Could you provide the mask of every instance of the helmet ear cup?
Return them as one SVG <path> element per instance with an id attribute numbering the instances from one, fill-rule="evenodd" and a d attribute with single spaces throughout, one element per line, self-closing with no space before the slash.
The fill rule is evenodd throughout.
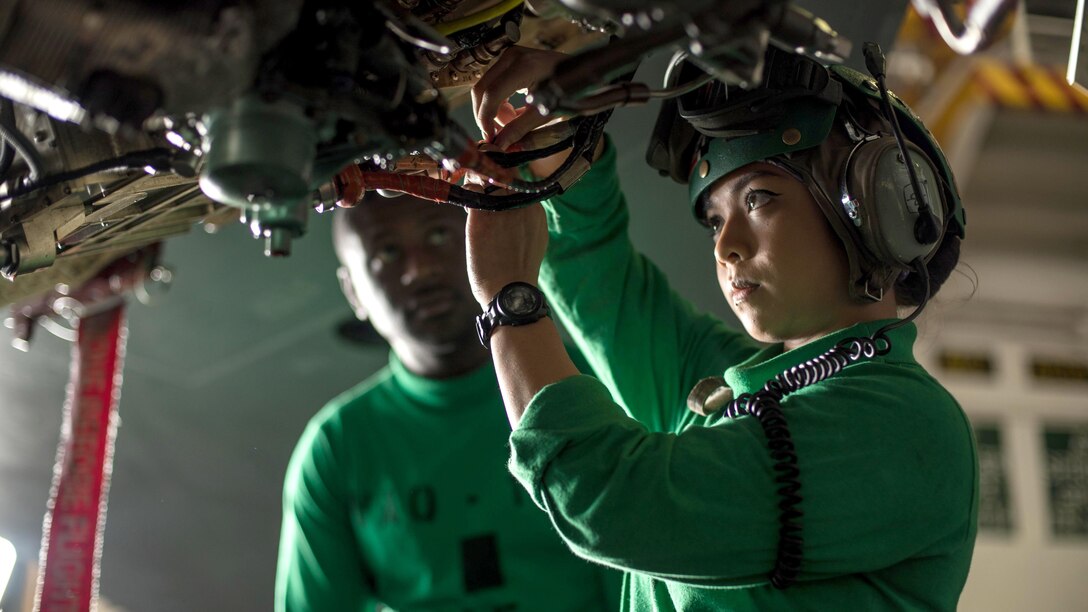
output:
<path id="1" fill-rule="evenodd" d="M 920 242 L 915 235 L 915 227 L 921 215 L 926 214 L 912 186 L 905 162 L 900 154 L 896 140 L 891 135 L 867 138 L 859 142 L 848 158 L 843 176 L 841 199 L 844 213 L 858 231 L 862 243 L 881 264 L 894 268 L 908 268 L 917 257 L 927 262 L 942 240 L 947 208 L 936 167 L 924 152 L 912 143 L 908 143 L 910 161 L 913 165 L 922 191 L 941 233 L 936 241 L 930 244 Z"/>

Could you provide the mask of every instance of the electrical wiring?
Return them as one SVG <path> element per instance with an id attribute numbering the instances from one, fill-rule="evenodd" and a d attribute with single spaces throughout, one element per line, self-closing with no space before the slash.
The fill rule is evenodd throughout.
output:
<path id="1" fill-rule="evenodd" d="M 494 19 L 516 8 L 522 4 L 524 0 L 506 0 L 490 8 L 482 10 L 464 17 L 447 22 L 434 25 L 434 30 L 445 36 L 459 32 Z"/>
<path id="2" fill-rule="evenodd" d="M 393 170 L 377 170 L 366 164 L 360 165 L 345 161 L 338 166 L 344 168 L 333 178 L 339 206 L 346 207 L 353 205 L 364 191 L 380 189 L 410 194 L 420 198 L 440 202 L 468 202 L 467 206 L 499 210 L 503 205 L 478 202 L 478 192 L 450 190 L 451 183 L 445 178 L 433 178 L 426 175 Z M 570 125 L 541 127 L 551 135 L 532 134 L 510 148 L 514 151 L 479 151 L 474 144 L 464 146 L 465 152 L 456 159 L 458 166 L 491 177 L 491 188 L 512 188 L 508 183 L 517 183 L 515 174 L 510 168 L 557 153 L 574 145 L 574 135 Z M 525 203 L 531 203 L 552 194 L 554 192 L 545 185 L 527 190 Z M 564 134 L 569 134 L 556 142 L 533 150 L 516 150 L 523 141 L 532 144 L 553 139 Z M 491 199 L 506 198 L 513 204 L 522 203 L 522 198 L 512 198 L 512 195 L 495 196 L 487 194 Z M 468 138 L 467 134 L 460 134 L 466 143 Z"/>
<path id="3" fill-rule="evenodd" d="M 172 152 L 168 149 L 159 147 L 150 149 L 131 152 L 117 157 L 104 160 L 76 169 L 47 176 L 39 180 L 26 184 L 0 196 L 0 202 L 14 199 L 54 185 L 100 172 L 123 170 L 141 169 L 149 166 L 157 170 L 167 171 L 171 169 Z"/>
<path id="4" fill-rule="evenodd" d="M 453 160 L 456 167 L 470 170 L 485 178 L 489 186 L 527 194 L 538 194 L 547 190 L 572 166 L 577 157 L 583 153 L 591 134 L 592 121 L 581 120 L 572 138 L 573 142 L 572 152 L 554 173 L 546 179 L 535 181 L 527 181 L 517 178 L 517 173 L 494 160 L 487 151 L 481 151 L 457 123 L 452 126 L 455 142 L 461 142 L 460 153 Z"/>
<path id="5" fill-rule="evenodd" d="M 573 166 L 580 156 L 591 160 L 593 150 L 602 133 L 604 127 L 613 112 L 609 110 L 583 120 L 578 127 L 573 137 L 574 145 L 570 153 L 561 165 L 546 178 L 534 183 L 529 183 L 529 186 L 543 185 L 548 186 L 553 182 L 557 183 Z"/>
<path id="6" fill-rule="evenodd" d="M 514 152 L 496 151 L 489 151 L 485 154 L 502 167 L 507 168 L 518 166 L 534 160 L 544 158 L 564 150 L 571 147 L 573 142 L 573 135 L 555 143 L 538 149 Z"/>
<path id="7" fill-rule="evenodd" d="M 352 207 L 367 190 L 380 190 L 404 193 L 423 199 L 470 208 L 489 210 L 502 210 L 527 206 L 562 192 L 575 174 L 580 175 L 589 164 L 574 169 L 579 158 L 591 162 L 593 152 L 612 113 L 611 109 L 590 117 L 578 117 L 562 125 L 541 127 L 542 133 L 528 135 L 513 146 L 516 150 L 508 152 L 482 151 L 459 123 L 452 124 L 448 140 L 453 144 L 446 150 L 460 152 L 450 159 L 456 168 L 471 171 L 484 178 L 487 184 L 482 192 L 470 190 L 442 179 L 420 174 L 409 174 L 350 164 L 334 177 L 333 184 L 339 207 Z M 546 178 L 536 181 L 520 180 L 512 167 L 559 152 L 568 147 L 572 149 L 563 162 Z M 531 150 L 518 149 L 521 142 L 527 142 L 531 145 L 549 143 Z M 499 188 L 514 193 L 494 194 Z"/>
<path id="8" fill-rule="evenodd" d="M 408 194 L 421 199 L 471 208 L 497 211 L 527 206 L 560 192 L 558 183 L 534 193 L 518 193 L 498 195 L 486 192 L 476 192 L 443 180 L 422 175 L 411 175 L 387 171 L 365 171 L 357 165 L 351 165 L 339 174 L 334 181 L 341 202 L 356 202 L 365 190 L 385 190 Z"/>
<path id="9" fill-rule="evenodd" d="M 494 200 L 477 198 L 488 194 L 469 193 L 474 195 L 468 197 L 479 201 L 463 204 L 467 207 L 484 208 L 491 210 L 500 210 L 528 205 L 562 192 L 563 188 L 561 181 L 579 158 L 591 159 L 593 150 L 602 134 L 604 126 L 611 115 L 611 110 L 581 122 L 572 138 L 574 145 L 562 164 L 546 178 L 536 182 L 516 181 L 518 187 L 525 190 L 521 193 L 501 196 L 493 196 Z"/>
<path id="10" fill-rule="evenodd" d="M 572 169 L 579 158 L 586 158 L 591 160 L 592 152 L 603 132 L 604 127 L 611 115 L 611 109 L 589 118 L 581 119 L 572 137 L 573 145 L 570 152 L 561 164 L 547 177 L 538 181 L 523 181 L 519 180 L 511 181 L 509 186 L 499 185 L 530 195 L 536 195 L 536 201 L 544 199 L 554 193 L 560 193 L 563 189 L 561 182 L 562 178 Z M 520 201 L 519 199 L 511 198 L 509 202 Z"/>
<path id="11" fill-rule="evenodd" d="M 357 164 L 350 165 L 333 179 L 340 206 L 353 206 L 366 190 L 385 190 L 409 194 L 418 198 L 470 208 L 497 211 L 527 206 L 561 193 L 564 188 L 562 180 L 578 159 L 590 157 L 601 135 L 611 112 L 580 120 L 574 135 L 569 138 L 573 143 L 571 151 L 561 165 L 548 177 L 539 181 L 513 180 L 506 176 L 511 172 L 489 157 L 489 153 L 470 147 L 456 160 L 462 168 L 470 169 L 486 177 L 490 183 L 483 193 L 455 185 L 447 181 L 423 175 L 365 169 Z M 520 152 L 537 158 L 545 155 L 542 150 Z M 487 190 L 506 189 L 514 192 L 499 195 Z M 496 179 L 492 172 L 501 172 L 502 179 Z"/>
<path id="12" fill-rule="evenodd" d="M 468 208 L 494 211 L 509 210 L 528 206 L 549 198 L 561 192 L 561 188 L 557 182 L 550 187 L 536 193 L 519 193 L 500 195 L 496 195 L 486 192 L 482 193 L 469 190 L 460 187 L 456 188 L 456 198 L 450 202 Z"/>

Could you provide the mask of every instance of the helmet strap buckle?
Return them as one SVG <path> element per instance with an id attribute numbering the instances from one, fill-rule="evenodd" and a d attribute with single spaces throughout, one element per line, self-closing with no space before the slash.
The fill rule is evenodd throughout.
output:
<path id="1" fill-rule="evenodd" d="M 874 284 L 872 277 L 865 280 L 864 287 L 864 297 L 874 302 L 879 302 L 883 300 L 884 292 L 883 284 Z"/>

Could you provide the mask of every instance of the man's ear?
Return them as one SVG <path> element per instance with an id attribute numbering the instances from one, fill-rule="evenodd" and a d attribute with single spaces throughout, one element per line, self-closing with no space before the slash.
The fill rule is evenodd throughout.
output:
<path id="1" fill-rule="evenodd" d="M 360 302 L 350 275 L 348 268 L 344 266 L 337 267 L 336 273 L 341 290 L 359 320 L 364 321 L 368 319 L 368 313 L 364 305 Z"/>

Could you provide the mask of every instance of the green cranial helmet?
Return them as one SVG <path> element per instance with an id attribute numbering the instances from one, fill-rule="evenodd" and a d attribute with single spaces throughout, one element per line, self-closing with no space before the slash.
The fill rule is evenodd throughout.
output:
<path id="1" fill-rule="evenodd" d="M 965 224 L 963 210 L 950 168 L 940 148 L 923 124 L 894 94 L 889 98 L 909 148 L 909 157 L 922 188 L 922 196 L 942 231 L 934 244 L 915 239 L 914 223 L 926 208 L 920 206 L 889 122 L 880 110 L 881 93 L 876 80 L 844 66 L 825 67 L 806 57 L 769 48 L 765 60 L 763 81 L 757 89 L 743 90 L 716 82 L 663 105 L 646 157 L 650 165 L 681 183 L 688 182 L 690 206 L 698 217 L 700 200 L 718 180 L 751 163 L 766 162 L 778 165 L 805 183 L 849 254 L 852 296 L 879 300 L 883 292 L 918 256 L 928 261 L 947 232 L 962 238 Z M 669 72 L 674 81 L 685 82 L 699 72 L 693 64 L 677 61 Z"/>

